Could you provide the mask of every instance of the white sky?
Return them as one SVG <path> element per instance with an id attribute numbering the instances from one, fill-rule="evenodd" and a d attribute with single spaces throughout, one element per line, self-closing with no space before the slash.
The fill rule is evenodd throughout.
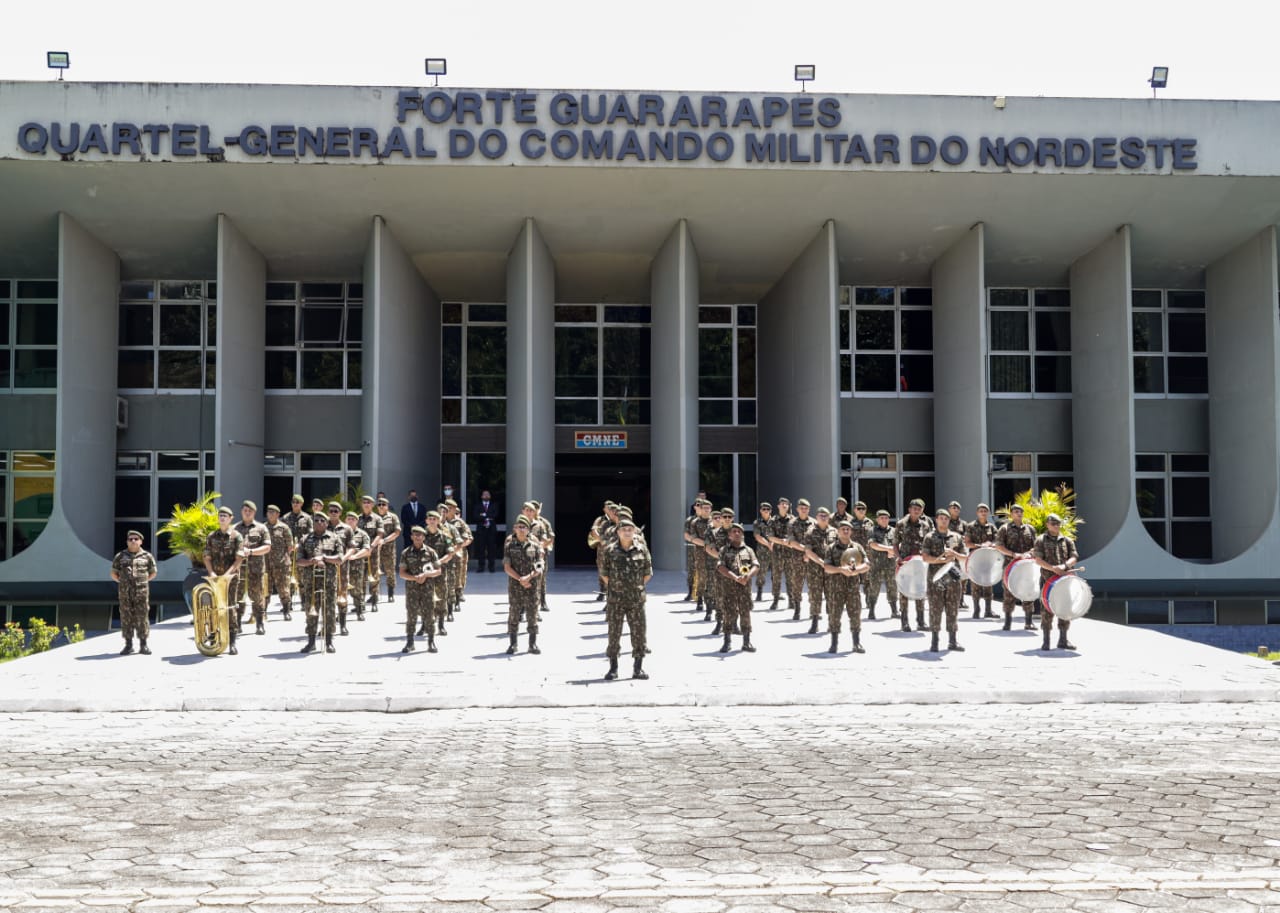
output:
<path id="1" fill-rule="evenodd" d="M 229 82 L 424 86 L 423 57 L 444 56 L 450 73 L 441 84 L 452 87 L 658 89 L 791 92 L 793 63 L 814 63 L 819 77 L 810 92 L 1149 97 L 1148 80 L 1153 64 L 1171 67 L 1167 98 L 1280 99 L 1280 71 L 1275 62 L 1280 33 L 1280 5 L 1273 0 L 1085 0 L 1076 2 L 939 0 L 736 0 L 637 0 L 628 4 L 603 0 L 364 2 L 351 0 L 225 0 L 213 3 L 135 0 L 0 0 L 5 15 L 0 37 L 0 80 L 45 80 L 55 75 L 44 66 L 47 49 L 71 52 L 70 79 L 78 81 Z"/>

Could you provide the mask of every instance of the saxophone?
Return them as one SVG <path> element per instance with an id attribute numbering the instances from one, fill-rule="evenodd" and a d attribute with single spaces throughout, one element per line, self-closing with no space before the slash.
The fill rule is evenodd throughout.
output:
<path id="1" fill-rule="evenodd" d="M 192 589 L 192 612 L 196 646 L 201 655 L 216 656 L 225 651 L 230 642 L 229 593 L 231 578 L 214 575 L 204 577 L 205 582 L 197 585 Z"/>

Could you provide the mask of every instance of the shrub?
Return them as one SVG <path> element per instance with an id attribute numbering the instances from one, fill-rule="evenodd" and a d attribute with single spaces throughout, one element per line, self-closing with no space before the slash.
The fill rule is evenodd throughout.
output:
<path id="1" fill-rule="evenodd" d="M 44 652 L 50 649 L 52 642 L 59 632 L 59 627 L 49 625 L 40 618 L 32 618 L 29 626 L 30 640 L 29 649 L 31 653 L 37 653 Z"/>

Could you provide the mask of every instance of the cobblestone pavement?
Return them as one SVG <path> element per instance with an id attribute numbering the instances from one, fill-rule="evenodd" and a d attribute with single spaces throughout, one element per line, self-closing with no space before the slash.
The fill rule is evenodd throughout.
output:
<path id="1" fill-rule="evenodd" d="M 577 913 L 629 908 L 677 913 L 786 910 L 1074 910 L 1103 912 L 1163 908 L 1229 913 L 1280 908 L 1279 705 L 1256 704 L 726 708 L 640 708 L 452 710 L 410 714 L 153 713 L 0 715 L 0 908 L 182 911 L 220 906 L 283 913 L 295 910 L 532 910 Z"/>

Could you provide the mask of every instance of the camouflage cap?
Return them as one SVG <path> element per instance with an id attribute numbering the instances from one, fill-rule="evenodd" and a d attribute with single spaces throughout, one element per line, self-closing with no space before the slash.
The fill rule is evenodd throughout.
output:
<path id="1" fill-rule="evenodd" d="M 935 517 L 945 517 L 950 519 L 950 514 L 948 509 L 944 508 L 938 508 L 935 512 Z"/>
<path id="2" fill-rule="evenodd" d="M 241 509 L 247 508 L 252 510 L 256 512 L 257 506 L 255 502 L 247 499 L 242 502 Z"/>
<path id="3" fill-rule="evenodd" d="M 353 511 L 347 511 L 343 518 L 348 519 L 357 519 L 358 517 L 357 513 Z"/>
<path id="4" fill-rule="evenodd" d="M 843 528 L 847 527 L 852 529 L 853 525 L 851 521 L 846 518 L 840 519 L 837 524 L 837 528 Z"/>
<path id="5" fill-rule="evenodd" d="M 536 510 L 537 508 L 535 502 L 531 501 L 527 501 L 522 504 L 521 510 Z"/>
<path id="6" fill-rule="evenodd" d="M 328 511 L 332 512 L 336 511 L 341 513 L 343 509 L 343 505 L 337 501 L 330 501 L 326 506 Z"/>
<path id="7" fill-rule="evenodd" d="M 328 520 L 328 516 L 322 512 L 316 512 L 312 518 L 314 523 L 323 523 L 327 524 Z"/>
<path id="8" fill-rule="evenodd" d="M 809 500 L 805 498 L 800 498 L 796 503 L 798 507 L 811 507 Z"/>
<path id="9" fill-rule="evenodd" d="M 981 511 L 985 510 L 989 512 L 990 510 L 989 506 L 985 503 L 979 503 L 976 508 L 977 511 Z"/>
<path id="10" fill-rule="evenodd" d="M 610 500 L 606 500 L 603 505 L 606 510 L 609 509 L 614 508 L 617 506 L 614 501 Z"/>
<path id="11" fill-rule="evenodd" d="M 233 516 L 233 512 L 231 508 L 225 505 L 221 505 L 218 509 L 217 513 L 220 515 Z"/>
<path id="12" fill-rule="evenodd" d="M 830 509 L 824 506 L 820 506 L 816 512 L 819 515 L 825 515 L 830 516 L 831 512 Z"/>
<path id="13" fill-rule="evenodd" d="M 836 499 L 835 503 L 838 505 L 842 503 L 847 506 L 849 503 L 847 499 L 841 496 Z"/>
<path id="14" fill-rule="evenodd" d="M 431 510 L 433 511 L 428 511 L 425 515 L 425 519 L 434 519 L 439 520 L 443 518 L 440 512 L 435 510 Z"/>
<path id="15" fill-rule="evenodd" d="M 513 522 L 513 529 L 519 528 L 530 529 L 530 522 L 526 517 L 520 516 Z"/>
<path id="16" fill-rule="evenodd" d="M 362 503 L 373 503 L 376 501 L 372 495 L 365 494 L 360 499 Z"/>
<path id="17" fill-rule="evenodd" d="M 919 498 L 915 498 L 910 501 L 909 506 L 914 507 L 919 507 L 923 509 L 926 506 L 924 500 Z"/>
<path id="18" fill-rule="evenodd" d="M 789 506 L 791 502 L 787 497 L 781 497 L 776 500 L 779 506 L 785 504 Z"/>
<path id="19" fill-rule="evenodd" d="M 772 510 L 772 505 L 768 502 L 762 502 L 759 506 L 759 510 Z"/>
<path id="20" fill-rule="evenodd" d="M 962 506 L 959 501 L 953 500 L 948 504 L 948 508 L 954 507 L 961 510 Z"/>
<path id="21" fill-rule="evenodd" d="M 421 526 L 416 525 L 411 528 L 410 533 L 413 534 L 417 534 L 426 535 L 426 529 Z"/>
<path id="22" fill-rule="evenodd" d="M 378 497 L 375 503 L 379 506 L 389 506 L 390 504 L 389 500 L 385 497 Z"/>
<path id="23" fill-rule="evenodd" d="M 619 521 L 616 528 L 620 530 L 624 528 L 635 529 L 635 522 L 628 516 L 623 516 Z"/>
<path id="24" fill-rule="evenodd" d="M 867 506 L 864 501 L 858 500 L 854 505 L 854 510 L 866 510 Z"/>
<path id="25" fill-rule="evenodd" d="M 890 517 L 891 515 L 889 511 L 885 509 L 879 509 L 876 513 L 876 517 Z"/>
<path id="26" fill-rule="evenodd" d="M 459 505 L 454 499 L 450 498 L 445 500 L 445 505 L 451 508 L 457 508 Z"/>
<path id="27" fill-rule="evenodd" d="M 269 504 L 266 508 L 267 513 L 275 512 L 276 514 L 280 513 L 280 509 L 277 505 L 273 504 Z"/>
<path id="28" fill-rule="evenodd" d="M 722 516 L 727 516 L 732 517 L 736 515 L 734 509 L 731 507 L 723 507 L 719 510 Z"/>
<path id="29" fill-rule="evenodd" d="M 314 497 L 311 501 L 312 506 L 319 505 L 323 507 L 324 502 L 322 498 L 318 497 Z"/>
<path id="30" fill-rule="evenodd" d="M 734 531 L 745 532 L 745 529 L 741 523 L 734 522 L 730 525 L 729 530 Z"/>
<path id="31" fill-rule="evenodd" d="M 711 513 L 712 517 L 718 517 L 722 516 L 722 511 L 718 509 L 713 509 Z"/>
<path id="32" fill-rule="evenodd" d="M 128 530 L 126 533 L 126 540 L 135 537 L 141 540 L 143 538 L 142 533 L 136 530 Z"/>
<path id="33" fill-rule="evenodd" d="M 1050 523 L 1061 524 L 1062 520 L 1060 516 L 1055 513 L 1050 513 L 1045 519 L 1045 523 Z"/>
<path id="34" fill-rule="evenodd" d="M 541 511 L 543 505 L 541 501 L 536 500 L 531 501 L 535 510 Z"/>
<path id="35" fill-rule="evenodd" d="M 1017 503 L 1011 505 L 1008 509 L 1009 513 L 1016 512 L 1020 514 L 1023 513 L 1023 507 Z"/>
<path id="36" fill-rule="evenodd" d="M 292 495 L 291 503 L 305 503 L 305 498 L 300 493 L 296 493 Z"/>

